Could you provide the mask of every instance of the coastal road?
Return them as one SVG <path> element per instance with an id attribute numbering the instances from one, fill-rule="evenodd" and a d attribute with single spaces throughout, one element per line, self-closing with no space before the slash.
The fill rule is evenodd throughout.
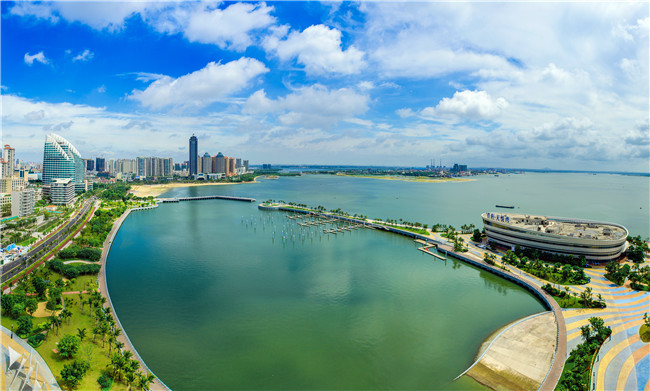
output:
<path id="1" fill-rule="evenodd" d="M 16 275 L 28 267 L 42 255 L 54 248 L 74 230 L 78 228 L 79 224 L 83 224 L 85 215 L 92 207 L 96 200 L 96 197 L 92 197 L 85 202 L 81 210 L 60 229 L 55 233 L 48 237 L 42 242 L 30 250 L 29 252 L 9 263 L 2 265 L 1 269 L 2 273 L 1 283 L 3 283 Z"/>

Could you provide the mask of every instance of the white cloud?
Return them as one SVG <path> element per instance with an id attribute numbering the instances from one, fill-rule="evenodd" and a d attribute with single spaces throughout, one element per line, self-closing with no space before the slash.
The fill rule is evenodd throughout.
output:
<path id="1" fill-rule="evenodd" d="M 441 116 L 453 116 L 461 119 L 476 120 L 484 120 L 491 119 L 499 115 L 501 111 L 508 107 L 508 102 L 502 97 L 495 99 L 490 96 L 486 91 L 476 91 L 466 90 L 455 92 L 452 98 L 443 98 L 436 107 L 428 107 L 422 110 L 421 114 L 428 117 Z"/>
<path id="2" fill-rule="evenodd" d="M 330 73 L 351 74 L 359 73 L 365 66 L 364 53 L 352 45 L 343 51 L 340 31 L 321 24 L 311 26 L 300 32 L 291 32 L 284 40 L 282 35 L 272 35 L 266 38 L 263 45 L 267 52 L 275 54 L 283 61 L 294 59 L 299 63 L 305 66 L 305 72 L 312 74 L 326 74 Z"/>
<path id="3" fill-rule="evenodd" d="M 210 44 L 215 44 L 222 48 L 227 48 L 240 51 L 253 44 L 252 35 L 253 31 L 265 28 L 275 23 L 275 19 L 270 13 L 275 9 L 263 3 L 254 4 L 248 3 L 235 3 L 223 9 L 219 8 L 217 3 L 208 4 L 202 3 L 181 3 L 164 9 L 144 13 L 144 18 L 160 32 L 171 34 L 182 33 L 189 41 Z"/>
<path id="4" fill-rule="evenodd" d="M 105 93 L 106 91 L 106 86 L 104 85 L 102 85 L 95 90 L 99 93 Z"/>
<path id="5" fill-rule="evenodd" d="M 81 52 L 76 56 L 73 59 L 74 62 L 81 61 L 85 62 L 90 60 L 94 57 L 94 53 L 91 51 L 87 49 L 86 49 L 82 52 Z"/>
<path id="6" fill-rule="evenodd" d="M 404 108 L 396 110 L 397 115 L 401 118 L 407 118 L 411 117 L 415 115 L 415 112 L 410 108 Z"/>
<path id="7" fill-rule="evenodd" d="M 219 101 L 240 91 L 246 87 L 258 76 L 269 71 L 264 64 L 257 60 L 243 57 L 238 60 L 224 64 L 211 62 L 204 68 L 189 74 L 176 78 L 166 76 L 159 78 L 149 85 L 144 91 L 134 90 L 129 98 L 138 101 L 144 106 L 153 109 L 160 109 L 168 106 L 187 107 L 202 107 L 214 102 Z"/>
<path id="8" fill-rule="evenodd" d="M 22 16 L 33 16 L 49 20 L 53 23 L 57 23 L 61 18 L 71 23 L 76 22 L 84 23 L 97 30 L 106 29 L 110 31 L 117 31 L 123 29 L 125 20 L 139 12 L 152 5 L 144 2 L 119 2 L 115 1 L 105 2 L 62 2 L 33 3 L 27 2 L 17 2 L 10 10 L 11 14 Z"/>
<path id="9" fill-rule="evenodd" d="M 189 41 L 219 45 L 222 48 L 242 50 L 252 44 L 251 32 L 268 26 L 274 23 L 275 19 L 271 14 L 274 8 L 263 4 L 235 3 L 223 9 L 219 8 L 220 3 L 216 2 L 171 3 L 138 1 L 128 2 L 111 1 L 107 2 L 63 2 L 39 3 L 18 2 L 9 10 L 13 15 L 38 17 L 56 23 L 61 19 L 71 22 L 80 22 L 98 30 L 118 31 L 123 29 L 127 20 L 134 15 L 139 15 L 159 32 L 170 34 L 182 33 Z"/>
<path id="10" fill-rule="evenodd" d="M 369 97 L 347 88 L 331 90 L 321 85 L 315 85 L 308 87 L 303 87 L 286 96 L 274 100 L 267 97 L 264 90 L 259 90 L 249 97 L 242 112 L 249 114 L 263 114 L 272 113 L 277 115 L 281 125 L 296 125 L 306 127 L 320 126 L 325 127 L 332 125 L 342 120 L 350 121 L 357 115 L 365 113 L 368 109 Z"/>
<path id="11" fill-rule="evenodd" d="M 43 52 L 43 51 L 40 52 L 31 56 L 29 53 L 25 53 L 24 57 L 24 61 L 27 65 L 31 66 L 34 62 L 35 61 L 39 62 L 43 64 L 48 64 L 50 60 L 46 58 Z"/>

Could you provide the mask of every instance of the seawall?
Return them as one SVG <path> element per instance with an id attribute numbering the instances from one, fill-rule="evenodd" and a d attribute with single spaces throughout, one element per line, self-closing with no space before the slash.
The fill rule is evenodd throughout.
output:
<path id="1" fill-rule="evenodd" d="M 98 276 L 98 284 L 100 292 L 106 299 L 112 314 L 114 318 L 117 322 L 122 332 L 118 338 L 124 344 L 124 348 L 133 352 L 134 356 L 139 362 L 142 368 L 146 368 L 147 371 L 155 376 L 155 373 L 148 367 L 131 342 L 114 309 L 107 286 L 106 279 L 106 261 L 115 237 L 121 226 L 132 211 L 151 209 L 156 207 L 152 206 L 150 207 L 136 208 L 127 210 L 115 221 L 111 230 L 104 243 L 100 260 L 101 266 Z M 150 391 L 168 390 L 172 390 L 157 377 L 151 384 Z"/>

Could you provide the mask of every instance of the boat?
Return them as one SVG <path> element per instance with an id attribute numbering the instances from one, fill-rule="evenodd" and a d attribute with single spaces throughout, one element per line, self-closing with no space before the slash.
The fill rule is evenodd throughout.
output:
<path id="1" fill-rule="evenodd" d="M 514 206 L 506 205 L 495 205 L 496 207 L 501 208 L 513 209 L 515 208 Z"/>

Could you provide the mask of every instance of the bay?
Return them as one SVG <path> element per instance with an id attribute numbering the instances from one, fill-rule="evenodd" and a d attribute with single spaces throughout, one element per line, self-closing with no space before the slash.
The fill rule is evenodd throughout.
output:
<path id="1" fill-rule="evenodd" d="M 107 282 L 113 304 L 124 329 L 149 367 L 173 390 L 240 389 L 481 389 L 477 383 L 451 381 L 471 364 L 479 345 L 490 333 L 509 322 L 544 310 L 542 305 L 521 287 L 454 260 L 441 261 L 419 252 L 409 238 L 370 230 L 356 230 L 337 235 L 324 235 L 316 229 L 305 230 L 281 212 L 259 211 L 255 204 L 218 200 L 165 204 L 154 210 L 132 212 L 117 234 L 107 262 Z M 611 176 L 620 182 L 612 188 L 583 174 L 581 184 L 574 178 L 530 174 L 501 177 L 479 177 L 477 181 L 461 183 L 417 183 L 316 175 L 267 180 L 257 184 L 177 188 L 164 196 L 191 196 L 213 194 L 252 196 L 260 201 L 271 198 L 335 208 L 376 217 L 454 224 L 473 223 L 480 227 L 480 213 L 496 203 L 512 203 L 533 213 L 613 220 L 613 216 L 626 216 L 622 223 L 642 231 L 640 221 L 648 209 L 633 210 L 633 205 L 644 201 L 642 182 L 633 177 Z M 608 214 L 607 199 L 628 197 Z M 595 195 L 589 204 L 578 200 L 582 197 Z"/>

